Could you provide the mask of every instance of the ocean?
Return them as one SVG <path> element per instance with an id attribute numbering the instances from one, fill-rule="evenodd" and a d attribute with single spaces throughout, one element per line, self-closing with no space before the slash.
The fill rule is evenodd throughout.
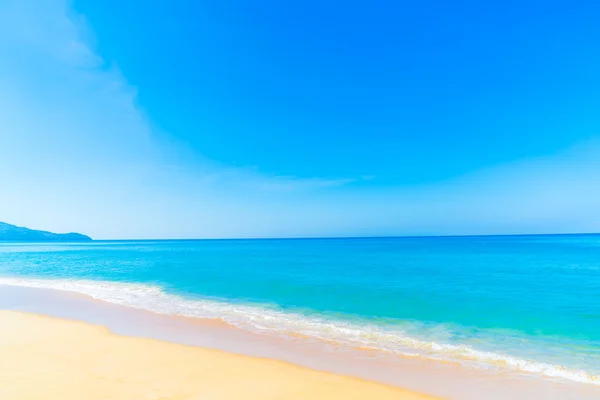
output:
<path id="1" fill-rule="evenodd" d="M 101 300 L 164 314 L 204 318 L 218 318 L 241 329 L 268 335 L 299 337 L 378 352 L 460 363 L 467 368 L 491 370 L 600 386 L 600 235 L 532 235 L 525 236 L 313 239 L 135 241 L 101 241 L 85 243 L 0 243 L 0 284 L 54 289 L 82 293 Z"/>

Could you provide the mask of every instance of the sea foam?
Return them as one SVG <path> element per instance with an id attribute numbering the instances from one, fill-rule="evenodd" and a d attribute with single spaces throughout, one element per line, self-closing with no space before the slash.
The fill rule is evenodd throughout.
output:
<path id="1" fill-rule="evenodd" d="M 401 355 L 424 357 L 429 359 L 451 361 L 477 368 L 496 368 L 591 384 L 600 385 L 600 376 L 589 372 L 548 363 L 514 357 L 509 355 L 479 350 L 469 346 L 434 342 L 414 338 L 400 330 L 369 324 L 361 324 L 305 315 L 258 306 L 203 299 L 191 299 L 165 292 L 160 286 L 132 283 L 80 280 L 0 278 L 0 285 L 6 285 L 59 290 L 84 294 L 99 300 L 163 314 L 200 318 L 219 319 L 239 328 L 261 333 L 302 336 L 343 345 Z"/>

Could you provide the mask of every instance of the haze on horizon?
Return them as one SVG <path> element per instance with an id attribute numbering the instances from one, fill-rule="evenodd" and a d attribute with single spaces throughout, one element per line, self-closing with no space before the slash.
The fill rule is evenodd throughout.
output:
<path id="1" fill-rule="evenodd" d="M 599 232 L 600 228 L 600 92 L 599 4 L 574 5 L 565 1 L 486 4 L 477 1 L 375 2 L 306 1 L 299 3 L 237 0 L 165 3 L 82 0 L 3 1 L 0 8 L 0 221 L 55 232 L 81 232 L 96 238 L 187 238 L 441 235 Z"/>

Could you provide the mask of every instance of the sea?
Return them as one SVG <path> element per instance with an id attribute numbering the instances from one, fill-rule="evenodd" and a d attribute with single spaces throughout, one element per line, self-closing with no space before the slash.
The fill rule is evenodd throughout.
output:
<path id="1" fill-rule="evenodd" d="M 456 364 L 469 369 L 490 371 L 600 386 L 600 235 L 525 235 L 513 236 L 215 240 L 133 241 L 99 241 L 80 243 L 0 243 L 0 285 L 52 289 L 83 294 L 95 299 L 161 314 L 220 320 L 240 329 L 263 335 L 299 337 L 377 353 L 419 358 Z"/>

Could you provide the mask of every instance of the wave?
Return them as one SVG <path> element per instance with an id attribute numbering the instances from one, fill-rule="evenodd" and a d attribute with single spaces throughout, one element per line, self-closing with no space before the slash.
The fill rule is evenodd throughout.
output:
<path id="1" fill-rule="evenodd" d="M 165 292 L 160 286 L 132 283 L 125 283 L 104 281 L 0 278 L 0 285 L 6 285 L 59 290 L 84 294 L 99 300 L 163 314 L 200 318 L 219 319 L 239 328 L 262 333 L 273 333 L 305 337 L 360 348 L 407 356 L 416 356 L 439 360 L 458 362 L 472 367 L 487 368 L 492 367 L 591 384 L 600 385 L 600 375 L 559 365 L 519 358 L 508 355 L 478 350 L 466 345 L 447 344 L 413 338 L 400 330 L 376 325 L 334 320 L 251 305 L 229 303 L 221 301 L 198 299 L 189 299 Z"/>

